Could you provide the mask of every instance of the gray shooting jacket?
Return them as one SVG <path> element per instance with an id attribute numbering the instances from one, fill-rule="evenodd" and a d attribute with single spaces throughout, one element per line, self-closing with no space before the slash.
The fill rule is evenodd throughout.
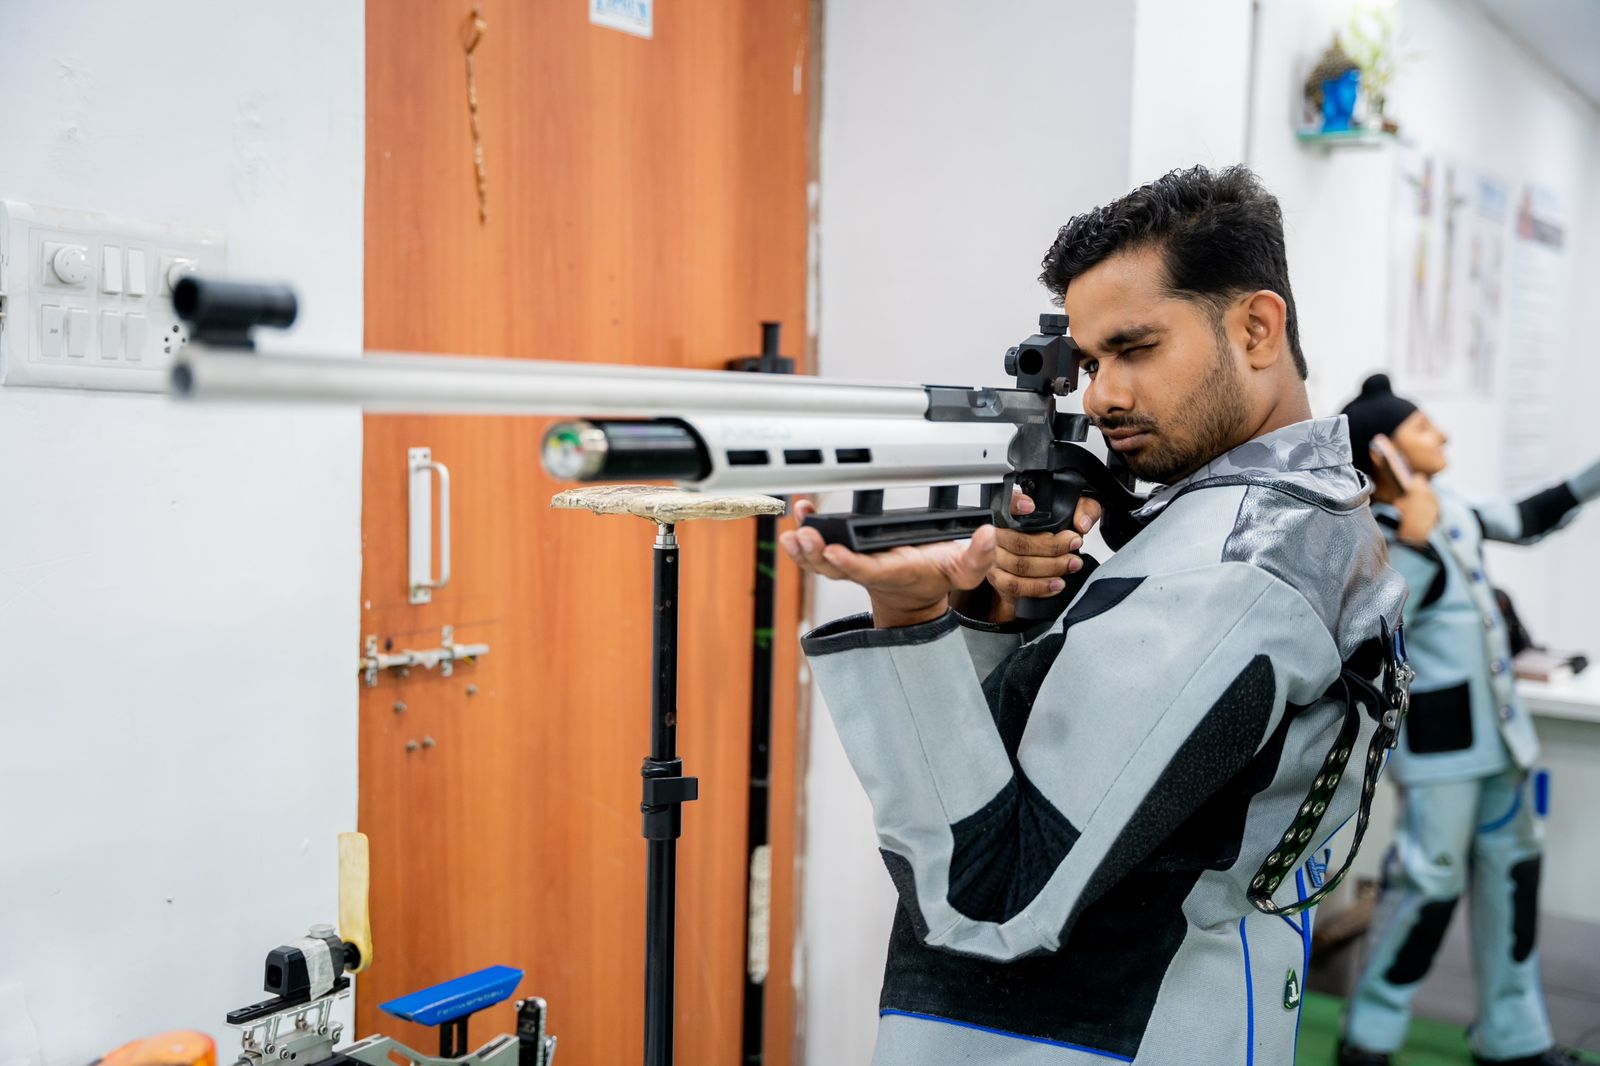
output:
<path id="1" fill-rule="evenodd" d="M 1487 539 L 1528 545 L 1571 522 L 1583 503 L 1600 495 L 1600 461 L 1570 479 L 1516 502 L 1506 498 L 1472 503 L 1443 484 L 1434 486 L 1440 507 L 1440 519 L 1424 544 L 1414 546 L 1398 539 L 1399 511 L 1388 504 L 1374 504 L 1373 511 L 1390 544 L 1392 564 L 1408 582 L 1412 593 L 1405 608 L 1406 638 L 1411 665 L 1416 673 L 1409 714 L 1389 769 L 1401 785 L 1420 785 L 1485 777 L 1511 769 L 1530 770 L 1538 756 L 1538 742 L 1532 721 L 1516 691 L 1508 631 L 1495 600 L 1484 568 L 1483 545 Z"/>
<path id="2" fill-rule="evenodd" d="M 1301 422 L 1245 443 L 1153 497 L 1138 513 L 1144 528 L 1092 575 L 1048 632 L 1030 639 L 955 615 L 913 627 L 875 630 L 868 615 L 839 619 L 808 634 L 803 644 L 852 766 L 870 797 L 883 857 L 900 896 L 882 990 L 876 1066 L 969 1062 L 1001 1066 L 1121 1062 L 1167 1066 L 1290 1063 L 1310 942 L 1310 915 L 1268 915 L 1252 907 L 1246 892 L 1295 819 L 1345 720 L 1346 699 L 1335 690 L 1347 665 L 1376 677 L 1375 645 L 1400 619 L 1405 584 L 1386 564 L 1384 541 L 1367 505 L 1368 485 L 1352 466 L 1344 419 Z M 1363 717 L 1358 755 L 1333 793 L 1315 841 L 1288 857 L 1273 902 L 1289 905 L 1315 891 L 1328 866 L 1322 843 L 1359 805 L 1363 758 L 1374 725 Z"/>

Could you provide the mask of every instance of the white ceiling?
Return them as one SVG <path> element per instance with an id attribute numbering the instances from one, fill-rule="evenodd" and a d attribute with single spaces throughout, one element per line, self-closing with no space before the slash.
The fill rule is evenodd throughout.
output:
<path id="1" fill-rule="evenodd" d="M 1600 107 L 1600 0 L 1475 0 L 1495 22 L 1516 38 Z"/>

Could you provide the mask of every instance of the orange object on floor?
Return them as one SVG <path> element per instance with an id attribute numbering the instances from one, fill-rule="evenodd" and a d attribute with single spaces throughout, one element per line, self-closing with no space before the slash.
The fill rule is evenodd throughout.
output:
<path id="1" fill-rule="evenodd" d="M 105 1054 L 90 1066 L 216 1066 L 217 1058 L 214 1040 L 208 1035 L 197 1031 L 173 1031 L 155 1036 L 135 1040 Z"/>

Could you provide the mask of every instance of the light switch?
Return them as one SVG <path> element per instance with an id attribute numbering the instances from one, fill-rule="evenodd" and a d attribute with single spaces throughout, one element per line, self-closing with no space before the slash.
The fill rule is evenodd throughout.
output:
<path id="1" fill-rule="evenodd" d="M 146 341 L 148 320 L 145 315 L 134 313 L 128 313 L 125 324 L 126 358 L 131 361 L 141 361 Z"/>
<path id="2" fill-rule="evenodd" d="M 61 358 L 64 346 L 65 324 L 65 308 L 58 306 L 43 306 L 41 310 L 42 332 L 42 355 L 47 358 Z"/>
<path id="3" fill-rule="evenodd" d="M 147 292 L 147 281 L 146 258 L 144 250 L 130 247 L 127 252 L 128 264 L 127 293 L 132 296 L 144 296 Z"/>
<path id="4" fill-rule="evenodd" d="M 112 311 L 102 311 L 100 317 L 100 354 L 102 359 L 119 360 L 122 356 L 123 334 L 123 313 Z"/>
<path id="5" fill-rule="evenodd" d="M 123 292 L 123 273 L 122 250 L 118 245 L 104 245 L 102 251 L 102 274 L 101 291 L 108 294 L 117 294 Z"/>
<path id="6" fill-rule="evenodd" d="M 84 308 L 67 308 L 67 356 L 81 358 L 87 356 L 90 328 L 90 312 Z"/>

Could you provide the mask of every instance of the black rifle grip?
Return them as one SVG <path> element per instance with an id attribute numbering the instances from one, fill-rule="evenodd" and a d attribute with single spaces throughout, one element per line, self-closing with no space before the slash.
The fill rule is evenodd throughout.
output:
<path id="1" fill-rule="evenodd" d="M 1077 590 L 1069 581 L 1061 592 L 1047 597 L 1020 597 L 1016 602 L 1017 619 L 1038 623 L 1052 621 L 1067 609 Z"/>
<path id="2" fill-rule="evenodd" d="M 1000 510 L 1001 505 L 1009 509 L 1010 493 L 1006 491 L 1002 503 L 997 499 L 995 506 L 997 526 L 1033 533 L 1041 532 L 1056 533 L 1064 529 L 1075 529 L 1074 520 L 1078 502 L 1090 487 L 1086 478 L 1078 472 L 1069 470 L 1056 473 L 1043 483 L 1025 487 L 1036 508 L 1034 514 L 1020 519 Z M 1061 592 L 1045 597 L 1019 597 L 1016 603 L 1017 616 L 1020 620 L 1038 623 L 1050 621 L 1067 609 L 1077 587 L 1068 574 L 1063 576 L 1065 584 Z"/>

